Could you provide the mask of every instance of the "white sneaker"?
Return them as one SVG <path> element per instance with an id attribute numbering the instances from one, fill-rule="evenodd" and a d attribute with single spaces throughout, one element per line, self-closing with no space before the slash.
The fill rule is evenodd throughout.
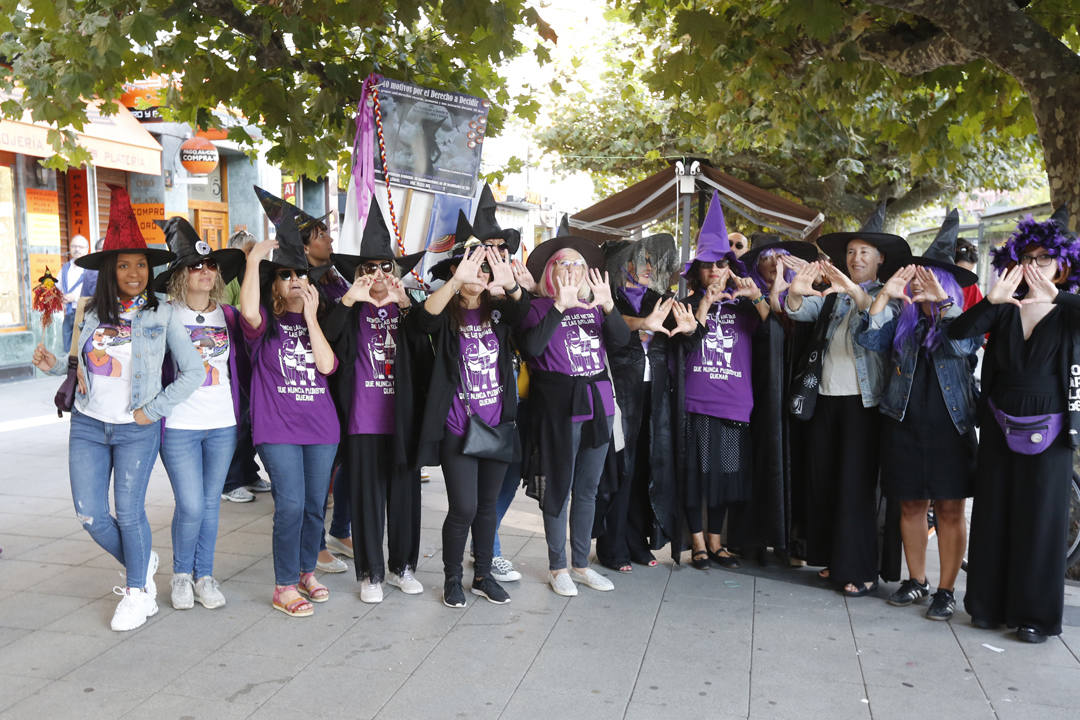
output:
<path id="1" fill-rule="evenodd" d="M 181 573 L 172 575 L 171 584 L 171 603 L 174 609 L 181 610 L 191 609 L 194 605 L 194 591 L 192 575 L 185 573 Z"/>
<path id="2" fill-rule="evenodd" d="M 572 568 L 570 571 L 574 581 L 581 583 L 595 590 L 603 592 L 614 590 L 614 584 L 607 578 L 590 568 L 586 568 L 582 573 Z"/>
<path id="3" fill-rule="evenodd" d="M 255 495 L 245 487 L 241 486 L 227 493 L 223 493 L 220 498 L 223 500 L 238 503 L 242 503 L 253 502 L 255 499 Z"/>
<path id="4" fill-rule="evenodd" d="M 323 572 L 332 573 L 340 573 L 345 572 L 348 568 L 347 564 L 342 560 L 332 555 L 332 560 L 328 562 L 325 562 L 317 560 L 317 569 Z"/>
<path id="5" fill-rule="evenodd" d="M 354 549 L 339 539 L 327 533 L 326 540 L 327 549 L 333 553 L 341 554 L 349 558 L 354 558 Z"/>
<path id="6" fill-rule="evenodd" d="M 156 551 L 150 550 L 145 582 L 145 589 L 155 600 L 157 596 L 157 589 L 154 577 L 159 566 L 159 557 Z"/>
<path id="7" fill-rule="evenodd" d="M 271 488 L 271 483 L 267 480 L 260 477 L 255 483 L 245 486 L 248 491 L 252 493 L 259 493 L 270 492 Z"/>
<path id="8" fill-rule="evenodd" d="M 501 556 L 496 556 L 492 558 L 490 573 L 496 581 L 503 582 L 519 581 L 522 577 L 521 573 L 515 569 L 511 561 Z"/>
<path id="9" fill-rule="evenodd" d="M 143 625 L 149 617 L 155 615 L 158 611 L 158 606 L 154 597 L 143 589 L 114 587 L 113 593 L 122 597 L 111 620 L 111 630 L 120 632 L 133 630 Z"/>
<path id="10" fill-rule="evenodd" d="M 410 595 L 423 594 L 423 586 L 421 582 L 416 579 L 410 569 L 406 566 L 400 575 L 392 572 L 388 573 L 387 580 L 387 584 L 397 587 L 403 592 Z"/>
<path id="11" fill-rule="evenodd" d="M 213 609 L 221 607 L 226 604 L 226 600 L 220 589 L 219 583 L 211 576 L 203 576 L 194 584 L 194 593 L 195 597 L 205 609 Z"/>
<path id="12" fill-rule="evenodd" d="M 365 578 L 362 582 L 361 589 L 360 598 L 362 602 L 374 604 L 382 602 L 383 598 L 382 583 L 371 582 L 369 578 Z"/>
<path id="13" fill-rule="evenodd" d="M 565 572 L 556 573 L 552 572 L 549 575 L 549 583 L 554 591 L 561 596 L 569 597 L 573 597 L 578 594 L 577 587 L 571 579 L 569 573 Z"/>

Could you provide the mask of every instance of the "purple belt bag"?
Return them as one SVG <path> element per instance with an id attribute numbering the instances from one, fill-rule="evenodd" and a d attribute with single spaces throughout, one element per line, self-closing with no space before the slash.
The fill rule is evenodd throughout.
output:
<path id="1" fill-rule="evenodd" d="M 1064 426 L 1064 413 L 1055 413 L 1033 416 L 1014 416 L 1001 411 L 990 401 L 989 406 L 1006 439 L 1009 449 L 1017 454 L 1034 455 L 1042 453 L 1055 441 Z"/>

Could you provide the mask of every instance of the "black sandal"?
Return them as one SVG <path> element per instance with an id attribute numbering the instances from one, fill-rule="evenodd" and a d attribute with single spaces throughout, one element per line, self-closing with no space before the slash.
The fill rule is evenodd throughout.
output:
<path id="1" fill-rule="evenodd" d="M 691 566 L 699 570 L 706 570 L 709 566 L 709 554 L 707 550 L 697 550 L 692 551 L 691 562 Z"/>
<path id="2" fill-rule="evenodd" d="M 709 559 L 721 567 L 729 569 L 736 569 L 742 566 L 739 560 L 725 548 L 723 546 L 715 552 L 710 550 L 706 551 Z M 725 556 L 720 553 L 727 553 Z"/>
<path id="3" fill-rule="evenodd" d="M 847 597 L 862 597 L 875 592 L 878 588 L 878 581 L 874 580 L 869 587 L 864 583 L 857 583 L 857 590 L 851 591 L 844 589 L 841 590 L 842 594 Z M 852 585 L 856 585 L 856 583 L 851 583 Z"/>

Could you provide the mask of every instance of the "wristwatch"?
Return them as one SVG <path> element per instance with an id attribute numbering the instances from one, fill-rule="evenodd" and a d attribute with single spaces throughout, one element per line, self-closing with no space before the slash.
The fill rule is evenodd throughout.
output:
<path id="1" fill-rule="evenodd" d="M 763 302 L 767 302 L 767 297 L 763 294 L 757 298 L 751 301 L 753 305 L 757 305 Z"/>

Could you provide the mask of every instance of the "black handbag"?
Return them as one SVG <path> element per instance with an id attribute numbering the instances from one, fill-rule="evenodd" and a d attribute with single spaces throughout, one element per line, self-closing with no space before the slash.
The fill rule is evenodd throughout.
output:
<path id="1" fill-rule="evenodd" d="M 515 423 L 511 421 L 492 427 L 475 415 L 470 415 L 469 422 L 462 451 L 463 455 L 484 459 L 508 463 L 512 462 L 514 454 L 514 437 L 516 430 Z"/>
<path id="2" fill-rule="evenodd" d="M 64 412 L 71 412 L 73 405 L 78 382 L 78 359 L 76 355 L 68 355 L 68 362 L 67 373 L 64 380 L 54 396 L 54 403 L 57 409 L 58 417 L 62 418 Z"/>
<path id="3" fill-rule="evenodd" d="M 821 379 L 827 332 L 833 308 L 836 301 L 836 294 L 831 294 L 825 298 L 814 327 L 814 332 L 807 347 L 807 351 L 793 375 L 789 393 L 789 410 L 794 417 L 801 420 L 808 420 L 813 417 Z"/>

